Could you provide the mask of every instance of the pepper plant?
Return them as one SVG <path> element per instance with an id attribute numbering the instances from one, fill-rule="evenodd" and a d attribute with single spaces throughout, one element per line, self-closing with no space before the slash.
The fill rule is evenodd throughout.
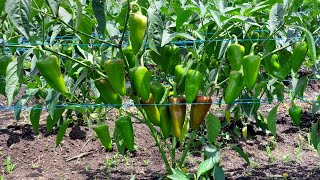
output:
<path id="1" fill-rule="evenodd" d="M 251 124 L 270 132 L 276 137 L 276 116 L 279 103 L 285 103 L 284 93 L 289 93 L 292 106 L 288 112 L 295 126 L 299 126 L 302 110 L 295 102 L 302 99 L 309 78 L 319 78 L 319 40 L 320 6 L 318 1 L 232 1 L 204 0 L 200 1 L 126 0 L 71 0 L 67 1 L 39 0 L 5 0 L 0 3 L 0 19 L 2 23 L 0 30 L 0 93 L 8 98 L 8 106 L 24 107 L 31 98 L 37 98 L 37 103 L 30 109 L 30 121 L 35 132 L 39 132 L 40 114 L 47 110 L 46 133 L 50 133 L 55 128 L 59 129 L 56 144 L 59 145 L 67 128 L 72 125 L 87 125 L 92 128 L 104 147 L 111 151 L 114 141 L 120 153 L 135 151 L 133 118 L 146 124 L 155 141 L 165 165 L 169 178 L 174 179 L 179 178 L 224 177 L 219 158 L 221 144 L 217 140 L 221 127 L 233 123 L 232 119 L 240 119 L 242 136 L 247 139 L 247 126 Z M 206 129 L 205 139 L 202 143 L 204 160 L 200 165 L 196 174 L 185 174 L 185 159 L 198 135 L 199 130 Z M 113 134 L 105 121 L 109 111 L 115 107 L 119 115 L 116 119 Z M 224 109 L 226 121 L 221 121 L 209 111 L 214 105 Z M 274 105 L 266 119 L 260 109 L 260 104 L 266 102 Z M 317 123 L 312 128 L 314 146 L 318 149 Z M 23 86 L 26 91 L 25 95 L 14 104 L 14 99 Z M 249 158 L 238 146 L 232 146 L 249 164 Z M 127 99 L 131 99 L 138 112 L 129 112 Z M 312 72 L 307 76 L 298 76 L 302 67 Z M 22 108 L 14 108 L 15 118 L 19 121 Z M 313 115 L 319 111 L 319 101 L 313 102 Z M 284 80 L 292 79 L 292 88 L 285 87 Z"/>

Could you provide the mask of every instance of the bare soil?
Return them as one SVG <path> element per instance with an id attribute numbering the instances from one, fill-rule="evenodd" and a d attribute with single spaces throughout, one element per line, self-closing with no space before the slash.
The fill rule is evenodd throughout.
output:
<path id="1" fill-rule="evenodd" d="M 122 156 L 118 154 L 115 145 L 113 150 L 108 152 L 103 149 L 100 143 L 94 136 L 92 130 L 84 126 L 74 126 L 68 130 L 60 146 L 55 148 L 56 130 L 49 135 L 45 135 L 45 126 L 41 125 L 41 131 L 40 135 L 35 135 L 30 125 L 28 118 L 23 118 L 18 122 L 13 119 L 13 112 L 1 110 L 0 115 L 0 175 L 7 179 L 129 179 L 135 174 L 136 179 L 158 179 L 166 175 L 165 167 L 154 140 L 145 124 L 134 121 L 135 142 L 137 149 L 135 153 Z M 236 136 L 232 131 L 232 127 L 225 127 L 224 132 L 230 132 L 231 140 L 224 140 L 222 151 L 221 164 L 228 179 L 283 179 L 287 177 L 291 179 L 320 179 L 320 157 L 310 143 L 310 124 L 320 118 L 319 113 L 314 117 L 310 116 L 311 106 L 305 103 L 301 104 L 304 110 L 301 127 L 299 128 L 294 127 L 288 113 L 289 103 L 283 103 L 279 108 L 277 118 L 277 136 L 274 140 L 271 136 L 260 131 L 253 126 L 249 126 L 249 138 L 245 140 Z M 189 171 L 194 172 L 203 158 L 199 154 L 191 152 L 186 159 Z M 305 94 L 308 99 L 315 99 L 319 95 L 320 81 L 311 81 Z M 244 149 L 250 156 L 251 164 L 249 165 L 234 151 L 229 147 L 232 143 Z M 5 173 L 3 163 L 10 155 L 11 163 L 16 165 L 11 174 Z M 211 111 L 223 120 L 223 112 L 216 106 L 212 106 Z M 266 114 L 273 107 L 266 104 L 260 107 Z M 112 128 L 115 115 L 109 116 L 108 122 Z M 6 104 L 6 99 L 1 95 L 0 100 L 0 106 Z M 266 150 L 267 146 L 271 149 L 269 155 Z M 27 117 L 29 112 L 25 111 L 23 117 Z M 218 138 L 223 139 L 222 135 Z"/>

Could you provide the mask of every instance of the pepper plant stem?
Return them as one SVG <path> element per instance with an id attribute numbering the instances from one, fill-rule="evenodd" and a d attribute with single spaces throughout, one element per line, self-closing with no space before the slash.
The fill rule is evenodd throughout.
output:
<path id="1" fill-rule="evenodd" d="M 178 164 L 180 168 L 182 166 L 187 154 L 188 153 L 190 148 L 193 143 L 195 138 L 196 138 L 196 134 L 197 130 L 196 128 L 195 130 L 193 130 L 190 141 L 188 143 L 186 148 L 185 148 L 183 153 L 179 161 L 179 164 Z"/>

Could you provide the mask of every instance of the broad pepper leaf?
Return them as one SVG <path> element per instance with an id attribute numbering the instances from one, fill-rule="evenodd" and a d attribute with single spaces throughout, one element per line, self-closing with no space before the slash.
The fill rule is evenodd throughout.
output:
<path id="1" fill-rule="evenodd" d="M 268 128 L 271 132 L 274 135 L 272 136 L 276 136 L 276 118 L 278 107 L 280 105 L 276 105 L 278 106 L 273 107 L 269 113 L 267 119 Z"/>
<path id="2" fill-rule="evenodd" d="M 207 131 L 207 138 L 209 142 L 209 143 L 213 143 L 213 142 L 217 137 L 220 131 L 221 125 L 220 120 L 215 116 L 211 113 L 209 115 L 208 113 L 207 119 L 206 117 L 205 123 Z"/>
<path id="3" fill-rule="evenodd" d="M 320 122 L 315 122 L 317 123 L 312 124 L 311 131 L 311 141 L 314 147 L 317 148 L 319 140 L 318 133 L 318 123 Z"/>
<path id="4" fill-rule="evenodd" d="M 166 176 L 172 180 L 188 180 L 191 178 L 188 176 L 182 171 L 178 169 L 172 169 L 173 174 L 168 176 Z"/>
<path id="5" fill-rule="evenodd" d="M 233 148 L 232 149 L 236 151 L 250 166 L 250 162 L 248 154 L 247 154 L 239 147 L 235 145 L 231 147 Z"/>
<path id="6" fill-rule="evenodd" d="M 92 8 L 96 19 L 98 23 L 98 27 L 101 35 L 102 33 L 103 37 L 105 33 L 106 22 L 105 5 L 106 0 L 92 0 Z"/>
<path id="7" fill-rule="evenodd" d="M 217 164 L 214 166 L 213 176 L 215 180 L 225 180 L 225 177 L 224 172 L 222 168 L 222 167 Z"/>
<path id="8" fill-rule="evenodd" d="M 69 125 L 72 121 L 72 119 L 68 119 L 70 120 L 65 121 L 61 127 L 59 129 L 56 140 L 56 147 L 59 145 L 62 140 L 67 129 Z"/>
<path id="9" fill-rule="evenodd" d="M 42 104 L 37 104 L 33 106 L 30 112 L 30 116 L 29 116 L 32 127 L 36 135 L 37 134 L 39 133 L 39 122 L 42 109 Z"/>
<path id="10" fill-rule="evenodd" d="M 214 162 L 212 158 L 210 158 L 206 159 L 207 160 L 201 162 L 199 166 L 198 165 L 197 176 L 198 178 L 205 173 L 214 167 Z"/>
<path id="11" fill-rule="evenodd" d="M 293 98 L 294 100 L 297 95 L 300 97 L 303 96 L 303 93 L 307 86 L 308 82 L 308 78 L 305 76 L 301 78 L 300 78 L 297 83 L 297 85 L 294 90 L 294 93 Z"/>
<path id="12" fill-rule="evenodd" d="M 30 26 L 29 20 L 31 5 L 31 0 L 7 0 L 5 8 L 6 13 L 8 13 L 8 16 L 11 21 L 15 27 L 19 30 L 21 34 L 27 38 L 29 38 Z"/>
<path id="13" fill-rule="evenodd" d="M 320 109 L 320 95 L 319 95 L 315 103 L 313 104 L 312 109 L 312 115 L 314 116 Z"/>

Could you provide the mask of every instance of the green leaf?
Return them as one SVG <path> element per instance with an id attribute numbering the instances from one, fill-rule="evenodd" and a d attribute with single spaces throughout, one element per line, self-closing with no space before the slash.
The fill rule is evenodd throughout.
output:
<path id="1" fill-rule="evenodd" d="M 211 144 L 208 144 L 205 148 L 204 159 L 207 159 L 211 158 L 214 164 L 219 163 L 221 154 L 220 151 L 221 150 Z"/>
<path id="2" fill-rule="evenodd" d="M 39 122 L 42 109 L 42 104 L 37 104 L 33 106 L 30 112 L 29 118 L 32 126 L 35 133 L 36 134 L 40 133 L 39 132 Z"/>
<path id="3" fill-rule="evenodd" d="M 188 180 L 190 179 L 189 176 L 188 176 L 182 171 L 178 169 L 172 169 L 173 174 L 168 176 L 167 177 L 173 180 Z"/>
<path id="4" fill-rule="evenodd" d="M 268 128 L 271 132 L 274 135 L 272 136 L 276 136 L 276 120 L 277 110 L 279 105 L 278 105 L 274 107 L 273 107 L 269 113 L 267 119 Z"/>
<path id="5" fill-rule="evenodd" d="M 46 134 L 49 134 L 50 132 L 57 123 L 63 113 L 65 109 L 61 109 L 57 108 L 54 111 L 53 116 L 50 115 L 50 113 L 47 117 L 46 122 Z"/>
<path id="6" fill-rule="evenodd" d="M 320 95 L 319 95 L 316 102 L 313 104 L 312 109 L 312 115 L 314 116 L 320 109 Z"/>
<path id="7" fill-rule="evenodd" d="M 311 131 L 311 141 L 314 147 L 317 148 L 318 146 L 319 141 L 318 132 L 318 122 L 319 124 L 318 120 L 316 123 L 312 124 Z"/>
<path id="8" fill-rule="evenodd" d="M 213 174 L 214 180 L 225 180 L 225 177 L 224 172 L 222 168 L 222 167 L 217 164 L 216 164 L 214 168 Z"/>
<path id="9" fill-rule="evenodd" d="M 20 115 L 22 111 L 25 108 L 23 108 L 25 105 L 39 90 L 38 88 L 34 89 L 28 89 L 26 95 L 24 95 L 19 99 L 15 105 L 17 107 L 14 110 L 14 117 L 17 121 L 18 120 L 20 119 Z"/>
<path id="10" fill-rule="evenodd" d="M 165 27 L 161 18 L 161 14 L 155 9 L 151 7 L 148 10 L 148 32 L 147 30 L 148 35 L 147 37 L 148 45 L 150 48 L 152 50 L 158 53 L 159 53 L 158 49 L 157 48 L 161 46 L 163 31 L 163 30 Z"/>
<path id="11" fill-rule="evenodd" d="M 30 49 L 13 61 L 9 63 L 8 67 L 7 67 L 6 86 L 7 87 L 5 87 L 8 100 L 8 104 L 11 105 L 15 96 L 16 96 L 20 89 L 21 80 L 23 77 L 23 66 L 25 58 L 29 56 L 32 52 L 32 49 Z"/>
<path id="12" fill-rule="evenodd" d="M 306 37 L 308 46 L 308 51 L 310 56 L 312 60 L 314 65 L 318 64 L 317 63 L 316 50 L 314 38 L 311 32 L 303 27 L 294 25 L 290 25 L 293 27 L 300 29 L 305 32 Z M 316 66 L 315 66 L 316 68 L 318 67 Z"/>
<path id="13" fill-rule="evenodd" d="M 8 13 L 9 18 L 13 24 L 20 32 L 22 34 L 27 38 L 29 38 L 30 27 L 29 18 L 31 6 L 31 0 L 7 0 L 5 8 L 7 14 Z"/>
<path id="14" fill-rule="evenodd" d="M 91 19 L 88 15 L 84 14 L 82 14 L 80 20 L 79 26 L 77 27 L 77 31 L 78 30 L 85 33 L 90 35 L 92 31 L 92 24 L 93 26 Z M 90 38 L 82 34 L 79 34 L 81 40 L 83 44 L 88 44 L 90 39 Z M 87 47 L 85 46 L 81 47 L 83 48 Z"/>
<path id="15" fill-rule="evenodd" d="M 283 19 L 286 13 L 284 7 L 282 3 L 276 3 L 271 9 L 269 15 L 269 30 L 272 32 L 276 30 L 280 26 L 283 21 Z"/>
<path id="16" fill-rule="evenodd" d="M 179 136 L 179 140 L 182 145 L 184 144 L 188 134 L 189 126 L 189 121 L 186 119 L 185 119 L 181 133 L 180 138 Z"/>
<path id="17" fill-rule="evenodd" d="M 233 145 L 232 148 L 234 150 L 249 164 L 250 166 L 250 162 L 248 154 L 247 154 L 239 147 L 235 145 Z"/>
<path id="18" fill-rule="evenodd" d="M 206 117 L 205 123 L 207 131 L 207 138 L 209 143 L 213 143 L 214 141 L 217 137 L 220 132 L 221 127 L 221 123 L 220 121 L 216 116 L 211 113 Z"/>
<path id="19" fill-rule="evenodd" d="M 190 17 L 194 12 L 190 10 L 185 10 L 181 8 L 179 4 L 173 3 L 172 5 L 175 11 L 177 16 L 176 23 L 176 31 L 178 31 L 182 26 Z"/>
<path id="20" fill-rule="evenodd" d="M 52 12 L 54 17 L 57 17 L 59 11 L 59 7 L 60 3 L 61 0 L 46 0 L 47 5 L 51 8 Z"/>
<path id="21" fill-rule="evenodd" d="M 214 163 L 212 158 L 208 158 L 210 159 L 206 159 L 206 160 L 201 162 L 198 168 L 197 172 L 197 176 L 198 178 L 205 173 L 214 167 Z"/>
<path id="22" fill-rule="evenodd" d="M 1 1 L 0 2 L 0 14 L 1 14 L 5 6 L 5 4 L 7 0 L 3 0 Z"/>
<path id="23" fill-rule="evenodd" d="M 308 82 L 308 78 L 305 76 L 301 78 L 300 78 L 297 83 L 297 85 L 294 90 L 294 94 L 293 98 L 294 100 L 297 95 L 300 96 L 302 95 L 303 97 L 303 93 L 307 86 Z"/>
<path id="24" fill-rule="evenodd" d="M 62 140 L 66 131 L 69 126 L 69 124 L 73 121 L 70 119 L 66 121 L 65 121 L 61 127 L 59 129 L 56 140 L 56 146 L 58 146 Z"/>
<path id="25" fill-rule="evenodd" d="M 105 5 L 106 1 L 104 0 L 92 0 L 92 8 L 96 19 L 98 23 L 98 27 L 101 34 L 104 36 L 105 32 L 106 22 Z"/>

